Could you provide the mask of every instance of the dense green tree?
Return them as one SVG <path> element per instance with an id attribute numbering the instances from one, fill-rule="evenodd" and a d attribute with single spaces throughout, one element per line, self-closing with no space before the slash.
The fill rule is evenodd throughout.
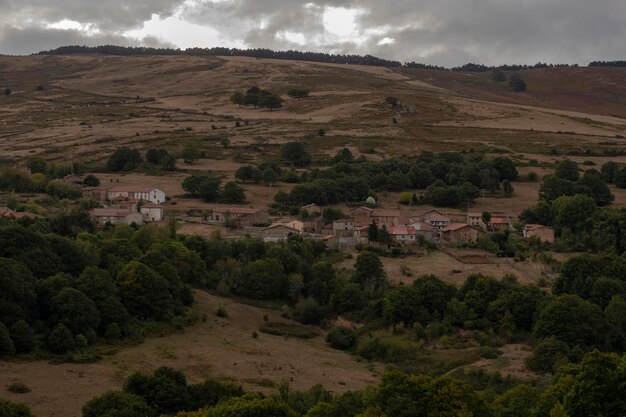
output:
<path id="1" fill-rule="evenodd" d="M 603 178 L 605 182 L 610 184 L 614 182 L 615 177 L 620 168 L 616 162 L 612 161 L 609 161 L 602 165 L 601 169 L 601 173 Z"/>
<path id="2" fill-rule="evenodd" d="M 24 266 L 20 262 L 4 258 L 0 258 L 0 321 L 10 326 L 17 321 L 33 319 L 36 314 L 36 306 L 35 279 L 30 271 Z"/>
<path id="3" fill-rule="evenodd" d="M 235 282 L 234 291 L 238 294 L 252 298 L 263 299 L 277 299 L 284 298 L 287 294 L 287 278 L 284 272 L 284 268 L 276 259 L 268 258 L 247 263 L 244 267 L 240 276 Z"/>
<path id="4" fill-rule="evenodd" d="M 100 184 L 100 180 L 95 175 L 91 174 L 88 174 L 83 180 L 83 185 L 89 187 L 98 187 Z"/>
<path id="5" fill-rule="evenodd" d="M 150 417 L 156 415 L 155 410 L 150 407 L 142 397 L 124 392 L 110 391 L 87 402 L 82 408 L 83 417 Z"/>
<path id="6" fill-rule="evenodd" d="M 300 88 L 290 88 L 287 93 L 289 97 L 297 99 L 300 99 L 305 98 L 309 96 L 309 91 L 308 89 Z"/>
<path id="7" fill-rule="evenodd" d="M 50 300 L 51 320 L 54 324 L 63 324 L 71 330 L 75 334 L 84 334 L 97 328 L 100 322 L 100 315 L 95 303 L 80 291 L 73 288 L 64 288 Z"/>
<path id="8" fill-rule="evenodd" d="M 582 230 L 595 212 L 597 207 L 593 199 L 590 197 L 582 195 L 575 195 L 573 196 L 562 196 L 556 199 L 553 204 L 554 218 L 555 225 L 559 227 L 567 227 L 573 230 Z"/>
<path id="9" fill-rule="evenodd" d="M 245 193 L 243 188 L 233 182 L 227 182 L 220 194 L 220 202 L 228 204 L 243 204 L 246 199 Z"/>
<path id="10" fill-rule="evenodd" d="M 570 355 L 570 347 L 564 342 L 559 340 L 554 336 L 549 336 L 538 343 L 534 350 L 533 354 L 526 361 L 527 366 L 532 370 L 539 373 L 554 373 L 557 366 L 567 363 Z"/>
<path id="11" fill-rule="evenodd" d="M 539 312 L 533 330 L 535 336 L 541 338 L 553 336 L 571 346 L 579 344 L 585 346 L 604 346 L 606 325 L 600 307 L 586 301 L 575 295 L 562 295 L 556 297 L 546 304 Z"/>
<path id="12" fill-rule="evenodd" d="M 132 170 L 138 166 L 142 162 L 141 156 L 138 150 L 125 147 L 121 147 L 116 150 L 109 158 L 107 162 L 107 169 L 114 172 L 121 171 L 128 171 Z"/>
<path id="13" fill-rule="evenodd" d="M 609 205 L 615 198 L 606 183 L 601 173 L 596 170 L 592 169 L 586 171 L 583 176 L 579 179 L 578 184 L 589 189 L 590 191 L 590 195 L 598 206 L 602 206 Z"/>
<path id="14" fill-rule="evenodd" d="M 74 338 L 70 330 L 63 324 L 59 323 L 53 328 L 48 337 L 48 346 L 51 352 L 61 354 L 66 353 L 71 350 L 74 349 L 75 345 Z"/>
<path id="15" fill-rule="evenodd" d="M 493 160 L 492 163 L 494 167 L 499 173 L 502 180 L 507 180 L 512 181 L 516 180 L 518 176 L 518 172 L 513 161 L 509 158 L 503 157 L 498 157 Z"/>
<path id="16" fill-rule="evenodd" d="M 527 89 L 527 85 L 525 81 L 523 80 L 519 74 L 511 74 L 509 78 L 509 82 L 508 84 L 512 91 L 517 92 L 525 92 Z"/>
<path id="17" fill-rule="evenodd" d="M 119 293 L 123 304 L 130 313 L 140 318 L 147 319 L 161 320 L 171 318 L 174 306 L 174 301 L 168 289 L 168 284 L 165 278 L 164 278 L 149 267 L 136 261 L 132 261 L 126 265 L 122 271 L 118 280 Z"/>
<path id="18" fill-rule="evenodd" d="M 387 287 L 387 278 L 381 260 L 374 252 L 365 251 L 360 253 L 355 263 L 353 280 L 357 283 L 365 290 L 370 293 Z"/>
<path id="19" fill-rule="evenodd" d="M 12 339 L 8 328 L 0 321 L 0 356 L 7 355 L 11 355 L 16 352 L 16 348 L 14 343 Z"/>
<path id="20" fill-rule="evenodd" d="M 218 199 L 221 192 L 220 187 L 221 181 L 218 177 L 211 175 L 192 175 L 187 177 L 186 177 L 182 184 L 182 187 L 186 193 L 193 197 L 201 198 L 207 201 L 214 201 Z"/>
<path id="21" fill-rule="evenodd" d="M 0 398 L 0 416 L 5 417 L 33 417 L 32 413 L 30 412 L 29 408 L 22 404 L 16 404 Z"/>
<path id="22" fill-rule="evenodd" d="M 347 148 L 342 148 L 333 158 L 332 162 L 335 163 L 343 162 L 347 163 L 351 163 L 354 159 L 354 157 L 351 151 Z"/>
<path id="23" fill-rule="evenodd" d="M 331 329 L 327 335 L 326 340 L 332 347 L 336 349 L 345 350 L 353 348 L 356 344 L 357 338 L 355 331 L 349 328 L 341 326 L 336 326 Z"/>
<path id="24" fill-rule="evenodd" d="M 267 94 L 261 96 L 258 103 L 258 106 L 264 108 L 268 108 L 272 111 L 277 108 L 283 107 L 283 101 L 281 97 L 275 94 Z"/>
<path id="25" fill-rule="evenodd" d="M 35 343 L 35 333 L 34 331 L 25 320 L 20 320 L 13 324 L 10 329 L 11 338 L 15 344 L 15 348 L 18 353 L 27 353 L 32 351 L 34 347 Z"/>
<path id="26" fill-rule="evenodd" d="M 302 167 L 307 165 L 311 162 L 311 157 L 307 150 L 301 142 L 294 142 L 287 142 L 281 149 L 281 159 L 286 162 L 298 167 Z"/>
<path id="27" fill-rule="evenodd" d="M 494 407 L 497 417 L 526 417 L 534 415 L 535 410 L 534 409 L 539 397 L 539 391 L 533 386 L 526 384 L 521 384 L 509 390 L 497 397 L 494 403 Z"/>
<path id="28" fill-rule="evenodd" d="M 331 295 L 334 293 L 337 286 L 337 278 L 332 264 L 324 261 L 320 261 L 311 266 L 311 278 L 309 286 L 309 295 L 315 299 L 320 304 L 325 305 L 329 303 Z"/>
<path id="29" fill-rule="evenodd" d="M 611 347 L 618 351 L 622 351 L 626 350 L 626 298 L 622 296 L 614 295 L 606 307 L 604 311 L 605 316 L 608 328 Z"/>
<path id="30" fill-rule="evenodd" d="M 626 166 L 622 166 L 615 174 L 613 180 L 614 184 L 619 188 L 626 188 Z"/>
<path id="31" fill-rule="evenodd" d="M 579 179 L 579 175 L 580 169 L 575 162 L 567 159 L 561 161 L 556 165 L 554 175 L 562 179 L 568 180 L 574 182 Z"/>
<path id="32" fill-rule="evenodd" d="M 555 175 L 549 175 L 544 178 L 540 187 L 539 198 L 550 203 L 562 196 L 570 196 L 575 194 L 575 185 L 572 181 L 561 178 Z"/>

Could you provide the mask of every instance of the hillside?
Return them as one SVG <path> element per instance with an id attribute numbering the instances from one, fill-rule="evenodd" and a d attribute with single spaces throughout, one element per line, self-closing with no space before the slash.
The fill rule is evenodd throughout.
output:
<path id="1" fill-rule="evenodd" d="M 320 128 L 327 129 L 328 136 L 310 141 L 316 153 L 325 154 L 346 143 L 360 148 L 372 147 L 389 156 L 424 150 L 468 149 L 490 151 L 494 148 L 527 154 L 548 153 L 551 147 L 557 147 L 562 153 L 591 151 L 600 152 L 622 146 L 614 137 L 626 135 L 625 70 L 617 68 L 562 68 L 529 70 L 523 73 L 529 87 L 526 93 L 514 93 L 490 80 L 490 73 L 466 73 L 267 60 L 241 57 L 218 58 L 188 57 L 126 57 L 83 55 L 61 56 L 0 57 L 0 86 L 11 88 L 12 94 L 1 98 L 2 126 L 0 149 L 4 159 L 14 160 L 33 154 L 44 154 L 51 159 L 82 155 L 95 162 L 120 144 L 178 146 L 183 139 L 225 133 L 243 157 L 258 158 L 272 154 L 277 143 L 314 134 Z M 254 85 L 285 95 L 289 88 L 301 86 L 312 90 L 311 99 L 289 100 L 283 108 L 273 111 L 237 107 L 229 102 L 230 94 Z M 386 96 L 396 96 L 402 105 L 395 109 L 383 103 Z M 235 119 L 246 123 L 240 128 L 235 128 Z M 44 86 L 44 91 L 35 91 L 37 86 Z"/>

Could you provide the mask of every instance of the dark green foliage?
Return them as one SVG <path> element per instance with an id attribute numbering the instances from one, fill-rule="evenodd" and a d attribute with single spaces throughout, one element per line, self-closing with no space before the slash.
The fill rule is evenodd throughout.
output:
<path id="1" fill-rule="evenodd" d="M 401 286 L 398 288 L 387 292 L 385 297 L 383 314 L 387 322 L 391 324 L 403 323 L 407 326 L 411 326 L 417 322 L 424 326 L 428 325 L 432 320 L 440 320 L 444 317 L 448 303 L 452 300 L 456 292 L 455 288 L 441 281 L 433 276 L 426 276 L 416 280 L 411 286 Z"/>
<path id="2" fill-rule="evenodd" d="M 287 93 L 289 97 L 299 99 L 305 98 L 309 96 L 309 91 L 308 89 L 300 88 L 290 88 Z"/>
<path id="3" fill-rule="evenodd" d="M 258 106 L 262 108 L 269 108 L 271 112 L 274 109 L 282 107 L 283 101 L 281 97 L 275 94 L 267 94 L 261 96 L 258 102 Z"/>
<path id="4" fill-rule="evenodd" d="M 260 299 L 278 299 L 287 296 L 287 278 L 284 272 L 284 267 L 275 259 L 269 258 L 251 262 L 245 265 L 238 280 L 234 284 L 234 291 L 238 294 L 248 297 Z"/>
<path id="5" fill-rule="evenodd" d="M 592 290 L 595 282 L 599 277 L 613 278 L 623 280 L 626 276 L 626 262 L 622 257 L 601 255 L 582 254 L 574 256 L 564 262 L 561 267 L 561 273 L 554 286 L 554 290 L 555 294 L 575 294 L 585 299 L 590 299 Z"/>
<path id="6" fill-rule="evenodd" d="M 11 326 L 10 330 L 11 338 L 15 344 L 15 348 L 17 353 L 27 353 L 32 351 L 34 347 L 35 339 L 35 333 L 33 330 L 25 320 L 21 320 L 16 322 Z"/>
<path id="7" fill-rule="evenodd" d="M 534 336 L 541 338 L 553 336 L 571 346 L 579 345 L 604 347 L 606 326 L 601 310 L 598 306 L 586 301 L 575 295 L 561 295 L 553 299 L 541 308 L 533 327 Z"/>
<path id="8" fill-rule="evenodd" d="M 219 178 L 212 175 L 193 175 L 186 177 L 182 184 L 182 187 L 189 196 L 201 198 L 206 201 L 214 201 L 220 198 L 221 192 L 220 187 L 221 181 Z"/>
<path id="9" fill-rule="evenodd" d="M 29 169 L 33 175 L 34 174 L 37 173 L 46 174 L 47 170 L 47 163 L 43 158 L 35 156 L 28 158 L 27 162 L 26 164 Z"/>
<path id="10" fill-rule="evenodd" d="M 527 86 L 525 81 L 522 79 L 520 75 L 516 74 L 511 74 L 509 78 L 509 86 L 513 92 L 523 92 L 527 90 Z"/>
<path id="11" fill-rule="evenodd" d="M 342 162 L 349 163 L 353 161 L 354 157 L 351 151 L 347 148 L 344 148 L 338 152 L 333 158 L 333 163 L 337 163 Z"/>
<path id="12" fill-rule="evenodd" d="M 263 172 L 254 166 L 249 165 L 241 167 L 236 171 L 235 176 L 236 179 L 243 182 L 248 182 L 259 183 L 263 177 Z"/>
<path id="13" fill-rule="evenodd" d="M 88 174 L 83 180 L 83 185 L 89 187 L 98 187 L 100 184 L 100 180 L 94 175 L 92 174 Z"/>
<path id="14" fill-rule="evenodd" d="M 149 267 L 136 261 L 132 261 L 126 265 L 120 274 L 118 281 L 119 292 L 122 303 L 131 314 L 144 319 L 162 320 L 167 319 L 172 317 L 175 303 L 171 294 L 168 290 L 168 281 Z"/>
<path id="15" fill-rule="evenodd" d="M 301 142 L 289 142 L 282 146 L 281 153 L 281 159 L 285 162 L 293 165 L 298 167 L 302 167 L 307 165 L 311 162 L 311 157 L 307 150 Z"/>
<path id="16" fill-rule="evenodd" d="M 298 321 L 304 324 L 310 324 L 319 325 L 324 320 L 329 318 L 331 311 L 329 307 L 318 304 L 318 302 L 312 299 L 302 299 L 295 305 L 293 313 L 293 318 Z"/>
<path id="17" fill-rule="evenodd" d="M 370 293 L 387 288 L 388 284 L 386 274 L 383 268 L 383 265 L 378 256 L 374 253 L 368 251 L 364 251 L 358 256 L 355 264 L 354 281 L 359 284 L 364 291 Z"/>
<path id="18" fill-rule="evenodd" d="M 5 325 L 0 321 L 0 356 L 15 354 L 16 350 L 15 345 L 12 339 L 9 331 Z"/>
<path id="19" fill-rule="evenodd" d="M 83 417 L 150 417 L 156 415 L 154 410 L 148 405 L 144 399 L 137 395 L 131 394 L 125 392 L 111 391 L 91 400 L 84 405 L 82 409 Z"/>
<path id="20" fill-rule="evenodd" d="M 125 147 L 121 147 L 116 150 L 109 158 L 107 162 L 107 169 L 114 172 L 123 171 L 128 171 L 132 170 L 138 166 L 142 161 L 141 156 L 138 150 Z"/>
<path id="21" fill-rule="evenodd" d="M 245 202 L 246 198 L 244 190 L 234 182 L 227 182 L 221 192 L 220 198 L 220 202 L 228 204 L 242 204 Z"/>
<path id="22" fill-rule="evenodd" d="M 602 176 L 605 181 L 605 182 L 610 184 L 614 182 L 615 177 L 620 168 L 618 164 L 617 163 L 612 161 L 609 161 L 602 165 L 601 172 Z"/>
<path id="23" fill-rule="evenodd" d="M 340 326 L 334 326 L 329 332 L 325 340 L 335 349 L 345 350 L 353 348 L 356 344 L 357 337 L 355 331 L 349 328 Z"/>
<path id="24" fill-rule="evenodd" d="M 0 399 L 0 416 L 5 417 L 34 417 L 26 405 L 12 403 L 4 399 Z"/>
<path id="25" fill-rule="evenodd" d="M 579 179 L 579 174 L 580 170 L 577 164 L 573 161 L 567 159 L 559 162 L 556 166 L 554 175 L 562 179 L 568 180 L 574 182 Z"/>
<path id="26" fill-rule="evenodd" d="M 554 373 L 556 370 L 556 366 L 566 364 L 570 355 L 570 348 L 566 343 L 559 340 L 554 336 L 551 336 L 544 339 L 536 346 L 532 355 L 526 361 L 527 366 L 532 370 L 539 373 Z"/>
<path id="27" fill-rule="evenodd" d="M 60 323 L 53 328 L 48 337 L 48 347 L 51 352 L 61 354 L 66 353 L 74 348 L 75 344 L 73 336 L 70 330 L 63 324 Z"/>
<path id="28" fill-rule="evenodd" d="M 598 206 L 605 206 L 611 204 L 615 198 L 606 183 L 603 175 L 595 169 L 585 171 L 582 177 L 578 180 L 578 185 L 585 187 L 590 190 L 589 196 L 590 195 Z"/>
<path id="29" fill-rule="evenodd" d="M 73 288 L 64 288 L 50 300 L 51 318 L 51 322 L 65 325 L 74 334 L 84 334 L 97 328 L 100 322 L 100 315 L 95 303 L 80 291 Z"/>
<path id="30" fill-rule="evenodd" d="M 577 194 L 573 196 L 561 196 L 554 201 L 553 206 L 554 224 L 559 227 L 567 227 L 573 230 L 580 230 L 584 228 L 586 224 L 596 211 L 597 207 L 592 197 Z"/>
<path id="31" fill-rule="evenodd" d="M 497 82 L 503 82 L 507 80 L 506 75 L 503 71 L 499 70 L 494 70 L 492 73 L 492 79 Z"/>

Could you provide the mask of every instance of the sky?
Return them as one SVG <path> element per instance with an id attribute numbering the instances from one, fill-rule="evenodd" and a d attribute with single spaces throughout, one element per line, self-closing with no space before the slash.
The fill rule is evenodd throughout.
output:
<path id="1" fill-rule="evenodd" d="M 0 0 L 0 54 L 28 54 L 67 45 L 96 45 L 107 44 L 180 48 L 221 46 L 243 48 L 291 49 L 334 53 L 367 54 L 407 62 L 413 61 L 436 65 L 454 66 L 472 62 L 490 65 L 549 63 L 577 63 L 585 65 L 592 60 L 626 59 L 626 0 L 273 0 Z"/>

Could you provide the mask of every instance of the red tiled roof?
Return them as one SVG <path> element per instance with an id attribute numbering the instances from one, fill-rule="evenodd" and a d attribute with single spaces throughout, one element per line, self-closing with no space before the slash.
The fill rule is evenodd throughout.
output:
<path id="1" fill-rule="evenodd" d="M 395 226 L 390 231 L 392 235 L 415 235 L 416 233 L 415 228 L 411 226 Z"/>
<path id="2" fill-rule="evenodd" d="M 422 231 L 432 231 L 436 230 L 430 225 L 422 222 L 417 222 L 413 223 L 413 228 L 414 226 L 415 230 Z"/>
<path id="3" fill-rule="evenodd" d="M 450 232 L 460 230 L 467 227 L 473 228 L 475 227 L 468 224 L 462 223 L 455 223 L 446 227 L 441 231 L 444 232 Z"/>
<path id="4" fill-rule="evenodd" d="M 506 217 L 492 217 L 490 221 L 492 225 L 493 224 L 511 224 L 512 222 L 510 218 Z"/>

